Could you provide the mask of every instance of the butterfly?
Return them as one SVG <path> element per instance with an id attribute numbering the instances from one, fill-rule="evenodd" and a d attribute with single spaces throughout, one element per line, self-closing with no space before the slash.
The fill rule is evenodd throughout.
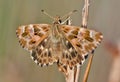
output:
<path id="1" fill-rule="evenodd" d="M 25 49 L 30 52 L 32 58 L 35 62 L 36 63 L 41 66 L 50 65 L 54 64 L 52 63 L 56 63 L 59 65 L 65 66 L 69 66 L 71 68 L 77 65 L 82 65 L 86 58 L 87 58 L 88 54 L 95 50 L 96 47 L 101 43 L 102 39 L 103 38 L 102 33 L 98 32 L 94 30 L 92 30 L 85 28 L 79 27 L 77 26 L 65 25 L 61 23 L 60 16 L 59 18 L 58 16 L 54 18 L 54 21 L 52 25 L 48 24 L 32 24 L 20 26 L 18 28 L 16 31 L 16 34 L 19 40 L 20 45 Z M 44 13 L 47 15 L 49 14 Z"/>

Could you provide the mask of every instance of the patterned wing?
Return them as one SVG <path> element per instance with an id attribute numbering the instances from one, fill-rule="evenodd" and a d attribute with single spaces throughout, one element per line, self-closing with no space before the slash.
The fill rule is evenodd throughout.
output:
<path id="1" fill-rule="evenodd" d="M 51 26 L 47 24 L 29 24 L 31 25 L 20 26 L 16 31 L 17 37 L 19 38 L 19 42 L 22 47 L 27 50 L 30 51 L 32 58 L 35 62 L 36 63 L 42 66 L 45 65 L 51 64 L 52 63 L 56 61 L 53 57 L 52 54 L 52 50 L 50 49 L 51 48 L 46 46 L 50 46 L 49 43 L 50 45 L 49 40 L 49 36 L 48 38 Z"/>
<path id="2" fill-rule="evenodd" d="M 63 38 L 62 41 L 62 52 L 61 50 L 62 54 L 61 57 L 59 59 L 58 63 L 57 63 L 59 68 L 67 68 L 68 65 L 71 69 L 75 66 L 77 65 L 75 64 L 83 64 L 80 62 L 84 60 L 84 58 L 80 55 L 79 55 L 77 51 L 76 51 L 74 47 L 70 42 L 70 41 L 65 38 Z M 60 69 L 62 71 L 66 71 L 64 69 Z"/>
<path id="3" fill-rule="evenodd" d="M 20 45 L 25 49 L 30 51 L 30 50 L 34 49 L 35 46 L 39 43 L 45 38 L 48 36 L 49 28 L 50 30 L 50 25 L 46 24 L 32 24 L 28 25 L 25 25 L 18 27 L 17 31 L 16 29 L 16 34 L 19 40 Z"/>
<path id="4" fill-rule="evenodd" d="M 62 58 L 59 61 L 59 67 L 60 65 L 60 64 L 65 66 L 68 65 L 70 66 L 68 67 L 72 67 L 71 68 L 78 64 L 80 64 L 81 65 L 87 57 L 89 53 L 91 53 L 100 43 L 103 37 L 101 33 L 93 30 L 85 29 L 87 28 L 82 28 L 74 26 L 65 25 L 61 25 L 60 27 L 62 32 L 66 39 L 67 40 L 64 40 L 66 46 L 66 50 L 63 50 Z"/>
<path id="5" fill-rule="evenodd" d="M 61 44 L 60 43 L 56 44 L 53 43 L 51 39 L 51 34 L 40 43 L 38 45 L 35 49 L 32 50 L 32 56 L 35 58 L 33 58 L 35 62 L 36 63 L 41 66 L 45 66 L 48 65 L 46 66 L 51 65 L 54 63 L 58 61 L 59 54 L 61 54 L 61 49 L 60 51 L 61 47 Z"/>

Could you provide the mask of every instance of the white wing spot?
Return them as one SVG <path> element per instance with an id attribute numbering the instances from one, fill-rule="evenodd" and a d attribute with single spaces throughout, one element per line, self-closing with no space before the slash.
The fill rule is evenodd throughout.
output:
<path id="1" fill-rule="evenodd" d="M 37 60 L 34 61 L 37 65 L 38 61 Z"/>
<path id="2" fill-rule="evenodd" d="M 44 48 L 41 44 L 40 48 L 43 50 Z"/>
<path id="3" fill-rule="evenodd" d="M 71 53 L 73 49 L 71 48 L 69 50 Z"/>

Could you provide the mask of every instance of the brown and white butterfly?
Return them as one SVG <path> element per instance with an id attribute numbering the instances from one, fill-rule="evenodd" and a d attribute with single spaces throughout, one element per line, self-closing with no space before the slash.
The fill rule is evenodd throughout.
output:
<path id="1" fill-rule="evenodd" d="M 54 19 L 54 23 L 52 25 L 46 24 L 33 24 L 20 26 L 16 31 L 17 36 L 19 40 L 19 42 L 22 47 L 30 52 L 32 58 L 35 62 L 36 63 L 41 66 L 50 65 L 51 65 L 56 62 L 57 62 L 58 65 L 68 66 L 71 68 L 77 65 L 82 65 L 88 54 L 92 52 L 100 43 L 103 37 L 101 33 L 94 30 L 92 30 L 80 27 L 67 25 L 64 25 L 60 23 L 60 19 L 59 17 L 55 17 Z"/>

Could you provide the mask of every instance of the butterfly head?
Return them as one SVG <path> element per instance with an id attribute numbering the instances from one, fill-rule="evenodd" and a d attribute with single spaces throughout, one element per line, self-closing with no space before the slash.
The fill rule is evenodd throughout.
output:
<path id="1" fill-rule="evenodd" d="M 59 17 L 58 15 L 54 17 L 54 21 L 53 24 L 61 24 L 62 20 L 61 21 L 60 15 Z"/>

